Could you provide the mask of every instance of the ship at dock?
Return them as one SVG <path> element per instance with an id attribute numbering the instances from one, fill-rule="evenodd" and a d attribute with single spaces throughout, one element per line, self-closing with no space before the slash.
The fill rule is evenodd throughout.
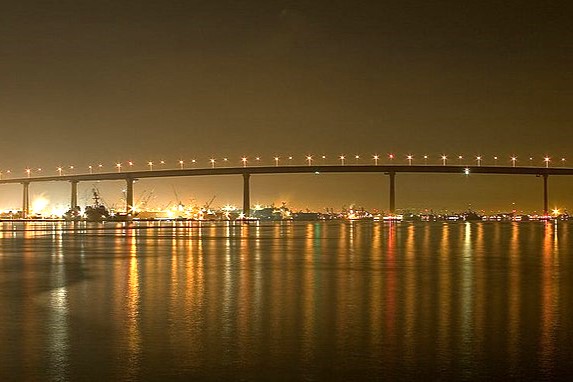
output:
<path id="1" fill-rule="evenodd" d="M 108 209 L 103 202 L 97 188 L 92 188 L 92 204 L 85 207 L 84 211 L 82 212 L 79 206 L 77 206 L 67 211 L 63 216 L 64 219 L 70 221 L 85 221 L 92 222 L 115 221 L 126 221 L 131 219 L 131 215 L 124 213 L 117 213 Z"/>

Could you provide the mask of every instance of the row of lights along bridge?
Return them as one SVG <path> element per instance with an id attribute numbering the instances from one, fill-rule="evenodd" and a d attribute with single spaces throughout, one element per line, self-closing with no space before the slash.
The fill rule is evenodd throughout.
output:
<path id="1" fill-rule="evenodd" d="M 369 157 L 370 162 L 366 163 L 360 155 L 349 156 L 339 155 L 336 163 L 328 162 L 326 155 L 317 156 L 307 155 L 304 158 L 306 165 L 326 165 L 330 164 L 343 165 L 361 164 L 362 165 L 371 164 L 378 165 L 383 163 L 382 155 L 373 155 Z M 416 163 L 415 155 L 406 155 L 401 162 L 395 154 L 388 154 L 385 158 L 384 164 L 397 164 L 412 165 L 416 164 L 435 165 L 429 155 L 422 155 L 422 161 Z M 500 157 L 496 156 L 486 158 L 482 156 L 476 156 L 471 158 L 472 165 L 500 165 Z M 447 155 L 440 155 L 439 164 L 444 165 L 468 165 L 468 159 L 460 155 L 452 161 Z M 274 166 L 285 165 L 296 165 L 295 157 L 291 156 L 284 157 L 274 156 L 272 162 Z M 254 157 L 253 159 L 243 156 L 237 164 L 246 167 L 250 165 L 265 165 L 261 157 Z M 218 165 L 228 166 L 234 163 L 225 157 L 220 160 L 211 157 L 206 163 L 213 169 Z M 544 156 L 541 162 L 535 161 L 533 157 L 529 157 L 525 163 L 529 166 L 542 165 L 549 168 L 552 159 L 548 156 Z M 146 170 L 165 169 L 168 164 L 164 159 L 156 162 L 150 161 L 146 162 Z M 114 171 L 131 170 L 136 169 L 134 161 L 128 161 L 124 163 L 118 162 L 114 164 Z M 180 159 L 176 164 L 179 169 L 193 168 L 201 164 L 198 160 L 193 159 L 188 162 Z M 67 174 L 74 174 L 77 168 L 72 165 L 66 167 L 60 166 L 56 168 L 56 174 L 61 176 Z M 103 172 L 106 167 L 101 163 L 95 166 L 89 165 L 87 169 L 90 174 L 97 172 Z M 35 172 L 31 168 L 27 168 L 23 171 L 27 177 L 43 174 L 42 168 L 37 168 Z M 518 160 L 517 156 L 511 156 L 507 163 L 514 167 L 518 166 Z M 10 170 L 0 171 L 0 179 L 14 173 Z M 560 158 L 559 163 L 564 167 L 566 159 Z"/>

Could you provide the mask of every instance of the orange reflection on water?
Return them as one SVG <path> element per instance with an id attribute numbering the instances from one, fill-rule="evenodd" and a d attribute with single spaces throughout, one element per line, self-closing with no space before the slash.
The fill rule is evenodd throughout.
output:
<path id="1" fill-rule="evenodd" d="M 404 311 L 403 324 L 404 330 L 403 339 L 406 354 L 405 361 L 413 359 L 415 352 L 415 327 L 416 323 L 417 305 L 416 301 L 419 297 L 416 292 L 417 273 L 413 266 L 416 260 L 415 233 L 415 229 L 414 225 L 409 225 L 407 229 L 405 248 L 405 256 L 407 260 L 407 266 L 403 269 L 404 275 Z"/>
<path id="2" fill-rule="evenodd" d="M 509 257 L 509 270 L 510 274 L 508 292 L 508 353 L 512 370 L 516 370 L 518 359 L 520 339 L 520 334 L 521 316 L 520 312 L 522 295 L 520 286 L 521 282 L 521 272 L 520 268 L 521 264 L 521 252 L 519 223 L 513 222 L 511 228 L 511 232 L 508 255 Z"/>
<path id="3" fill-rule="evenodd" d="M 460 308 L 460 344 L 462 348 L 470 346 L 474 339 L 473 326 L 474 322 L 474 296 L 475 290 L 474 269 L 475 253 L 477 245 L 473 238 L 473 232 L 474 224 L 465 221 L 461 227 L 462 246 L 462 250 L 460 254 L 461 258 L 461 280 L 459 281 L 461 285 L 461 293 L 459 293 L 459 301 L 453 303 L 459 304 Z M 468 351 L 463 351 L 460 355 L 460 360 L 462 364 L 467 365 L 471 362 L 471 357 Z"/>
<path id="4" fill-rule="evenodd" d="M 451 265 L 450 226 L 449 222 L 442 225 L 439 255 L 439 264 L 438 287 L 440 292 L 438 300 L 439 305 L 438 318 L 438 335 L 436 347 L 437 347 L 437 355 L 444 368 L 448 365 L 442 355 L 448 354 L 450 346 L 450 338 L 452 330 L 451 321 L 452 291 L 452 287 L 450 278 L 451 272 Z"/>
<path id="5" fill-rule="evenodd" d="M 557 221 L 553 222 L 549 221 L 545 222 L 542 258 L 542 274 L 541 291 L 542 295 L 541 306 L 541 323 L 540 354 L 540 365 L 543 370 L 550 370 L 555 359 L 557 327 L 559 327 L 558 317 L 556 313 L 559 303 L 559 266 L 556 262 L 559 254 L 557 243 Z"/>
<path id="6" fill-rule="evenodd" d="M 477 224 L 475 237 L 476 235 L 475 245 L 476 251 L 474 255 L 474 310 L 474 334 L 476 349 L 476 357 L 482 357 L 485 351 L 485 341 L 484 336 L 486 325 L 486 315 L 488 306 L 487 293 L 487 275 L 486 258 L 490 249 L 485 245 L 490 243 L 491 241 L 486 242 L 485 239 L 486 236 L 485 229 L 487 223 Z M 487 225 L 488 231 L 492 225 Z"/>
<path id="7" fill-rule="evenodd" d="M 392 222 L 388 224 L 388 239 L 386 251 L 386 263 L 387 269 L 385 273 L 386 274 L 385 287 L 385 331 L 390 334 L 392 340 L 396 340 L 397 286 L 397 279 L 396 246 L 396 231 L 397 227 L 396 223 Z"/>
<path id="8" fill-rule="evenodd" d="M 137 249 L 137 236 L 138 230 L 132 229 L 126 231 L 127 238 L 129 245 L 129 253 L 130 257 L 127 278 L 127 294 L 125 297 L 125 316 L 127 351 L 128 353 L 126 359 L 127 365 L 123 369 L 127 376 L 132 378 L 137 375 L 140 367 L 141 344 L 140 321 L 139 323 L 140 309 L 140 288 Z"/>

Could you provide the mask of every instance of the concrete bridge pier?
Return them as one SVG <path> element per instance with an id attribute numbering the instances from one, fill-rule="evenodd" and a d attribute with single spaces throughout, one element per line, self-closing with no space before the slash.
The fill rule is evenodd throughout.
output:
<path id="1" fill-rule="evenodd" d="M 78 185 L 79 181 L 75 180 L 71 180 L 73 181 L 70 181 L 71 185 L 71 194 L 70 209 L 75 209 L 78 205 Z"/>
<path id="2" fill-rule="evenodd" d="M 547 216 L 549 212 L 548 205 L 548 174 L 543 174 L 543 211 L 545 216 Z"/>
<path id="3" fill-rule="evenodd" d="M 130 178 L 126 178 L 126 213 L 131 215 L 134 211 L 135 206 L 134 205 L 134 185 L 135 179 Z"/>
<path id="4" fill-rule="evenodd" d="M 250 174 L 248 173 L 243 173 L 243 182 L 244 180 L 243 189 L 243 211 L 244 217 L 249 217 L 250 215 Z"/>
<path id="5" fill-rule="evenodd" d="M 389 205 L 390 213 L 393 214 L 395 213 L 395 172 L 390 172 L 388 173 L 389 177 Z"/>
<path id="6" fill-rule="evenodd" d="M 29 195 L 29 188 L 30 182 L 23 182 L 23 189 L 22 210 L 22 218 L 27 218 L 29 214 L 30 210 Z"/>

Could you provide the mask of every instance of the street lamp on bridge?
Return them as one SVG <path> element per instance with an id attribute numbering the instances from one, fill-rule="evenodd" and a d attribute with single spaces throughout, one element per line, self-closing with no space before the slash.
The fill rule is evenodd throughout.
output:
<path id="1" fill-rule="evenodd" d="M 379 160 L 379 155 L 373 155 L 374 162 L 377 167 Z"/>
<path id="2" fill-rule="evenodd" d="M 446 165 L 447 157 L 446 155 L 442 155 L 441 158 L 443 167 L 444 166 Z"/>

